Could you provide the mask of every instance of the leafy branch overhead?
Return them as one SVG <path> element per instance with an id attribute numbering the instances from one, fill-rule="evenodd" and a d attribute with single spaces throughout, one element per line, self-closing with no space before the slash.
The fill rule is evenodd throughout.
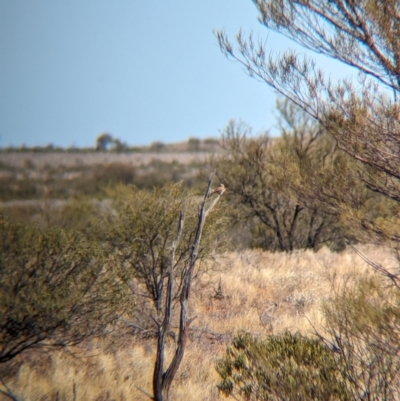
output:
<path id="1" fill-rule="evenodd" d="M 400 16 L 399 3 L 394 0 L 383 2 L 375 0 L 356 1 L 338 0 L 327 2 L 319 0 L 307 1 L 281 0 L 277 1 L 255 0 L 260 22 L 268 28 L 283 34 L 309 49 L 326 55 L 351 66 L 359 73 L 358 84 L 348 78 L 333 84 L 311 58 L 301 56 L 290 50 L 277 57 L 268 54 L 267 43 L 256 41 L 251 34 L 246 38 L 243 32 L 238 32 L 235 47 L 224 32 L 216 32 L 220 47 L 226 56 L 241 63 L 250 75 L 266 83 L 310 115 L 335 138 L 338 148 L 349 155 L 357 164 L 358 173 L 357 180 L 371 190 L 395 202 L 389 207 L 393 210 L 400 207 L 400 109 L 398 101 L 400 86 Z M 397 241 L 400 236 L 393 219 L 390 223 L 367 221 L 362 222 L 363 228 L 378 237 Z"/>

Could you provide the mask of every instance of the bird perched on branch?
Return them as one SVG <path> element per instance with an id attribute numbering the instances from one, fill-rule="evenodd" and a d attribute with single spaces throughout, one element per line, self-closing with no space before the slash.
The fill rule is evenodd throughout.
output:
<path id="1" fill-rule="evenodd" d="M 216 194 L 219 196 L 223 194 L 224 193 L 226 189 L 224 185 L 225 184 L 220 184 L 218 188 L 212 191 L 211 192 L 209 196 L 210 196 L 215 193 Z"/>

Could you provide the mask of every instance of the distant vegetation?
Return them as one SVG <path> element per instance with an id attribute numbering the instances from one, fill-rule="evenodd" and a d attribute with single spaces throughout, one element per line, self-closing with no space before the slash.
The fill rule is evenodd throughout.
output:
<path id="1" fill-rule="evenodd" d="M 47 152 L 51 153 L 56 152 L 79 153 L 103 152 L 112 153 L 125 153 L 136 152 L 140 153 L 159 152 L 203 152 L 218 151 L 220 146 L 220 142 L 218 138 L 209 137 L 203 140 L 195 137 L 191 137 L 185 142 L 171 144 L 167 144 L 160 141 L 155 141 L 149 145 L 137 146 L 132 146 L 114 137 L 108 133 L 103 133 L 98 136 L 93 147 L 78 147 L 74 146 L 68 147 L 63 147 L 57 146 L 51 143 L 44 146 L 35 146 L 29 147 L 25 145 L 17 146 L 12 146 L 0 148 L 0 153 L 21 152 L 45 153 Z"/>
<path id="2" fill-rule="evenodd" d="M 30 148 L 13 148 L 3 149 L 0 153 L 0 201 L 7 201 L 52 198 L 67 199 L 72 196 L 86 195 L 98 197 L 105 196 L 105 188 L 123 183 L 149 189 L 170 182 L 178 182 L 182 180 L 190 187 L 198 185 L 197 174 L 201 166 L 205 165 L 207 158 L 213 153 L 221 151 L 220 140 L 210 139 L 202 141 L 192 138 L 186 143 L 167 145 L 160 143 L 154 143 L 147 147 L 135 148 L 115 148 L 108 145 L 116 143 L 109 134 L 103 134 L 98 139 L 98 147 L 89 149 L 83 148 L 64 149 L 47 146 L 43 148 L 38 147 Z"/>

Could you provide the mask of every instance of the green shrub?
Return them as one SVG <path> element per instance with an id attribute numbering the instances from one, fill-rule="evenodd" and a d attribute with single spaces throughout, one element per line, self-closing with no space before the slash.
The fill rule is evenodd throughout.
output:
<path id="1" fill-rule="evenodd" d="M 271 401 L 280 400 L 290 401 L 329 400 L 350 400 L 350 395 L 343 380 L 341 380 L 339 370 L 332 352 L 319 341 L 297 334 L 286 333 L 279 335 L 270 335 L 264 340 L 257 340 L 247 333 L 239 333 L 227 349 L 225 357 L 217 362 L 216 369 L 222 379 L 217 388 L 226 396 L 230 395 L 245 400 L 267 400 Z"/>
<path id="2" fill-rule="evenodd" d="M 250 229 L 252 239 L 250 246 L 273 251 L 292 251 L 296 249 L 318 249 L 325 245 L 338 249 L 342 248 L 342 238 L 345 234 L 349 240 L 354 240 L 346 228 L 338 218 L 320 202 L 299 196 L 297 172 L 304 170 L 303 162 L 305 159 L 314 161 L 313 170 L 324 171 L 331 167 L 338 156 L 332 153 L 333 143 L 317 124 L 312 125 L 305 115 L 288 108 L 281 111 L 284 116 L 293 116 L 293 132 L 287 132 L 282 127 L 282 138 L 271 138 L 266 135 L 255 137 L 251 135 L 251 130 L 245 123 L 230 121 L 223 133 L 222 142 L 225 151 L 214 159 L 220 179 L 226 186 L 229 192 L 230 214 L 239 221 L 245 222 Z M 310 173 L 301 184 L 302 188 L 315 179 Z M 288 162 L 296 165 L 288 169 Z M 352 182 L 349 187 L 357 192 Z"/>
<path id="3" fill-rule="evenodd" d="M 115 184 L 133 184 L 136 175 L 134 167 L 128 164 L 118 162 L 115 162 L 100 166 L 99 166 L 94 169 L 94 173 L 93 178 L 97 186 Z"/>
<path id="4" fill-rule="evenodd" d="M 113 323 L 129 304 L 129 298 L 125 297 L 124 288 L 120 285 L 113 259 L 106 255 L 99 245 L 85 239 L 82 235 L 55 227 L 42 232 L 36 225 L 12 222 L 0 217 L 0 363 L 10 360 L 27 349 L 52 345 L 63 346 L 73 343 L 77 343 L 90 336 L 102 334 L 109 324 Z"/>
<path id="5" fill-rule="evenodd" d="M 400 395 L 399 387 L 400 359 L 400 293 L 399 288 L 375 277 L 363 278 L 349 281 L 324 306 L 325 324 L 330 340 L 336 348 L 335 358 L 341 368 L 342 377 L 348 382 L 353 399 L 362 400 L 398 400 Z"/>
<path id="6" fill-rule="evenodd" d="M 400 347 L 400 291 L 397 287 L 375 277 L 364 277 L 356 280 L 349 279 L 345 284 L 323 307 L 325 319 L 325 336 L 315 333 L 320 339 L 313 339 L 297 334 L 270 335 L 263 341 L 253 338 L 250 334 L 242 333 L 238 335 L 227 349 L 225 357 L 217 363 L 217 371 L 222 379 L 217 388 L 224 394 L 247 400 L 377 400 L 395 401 L 399 399 Z"/>

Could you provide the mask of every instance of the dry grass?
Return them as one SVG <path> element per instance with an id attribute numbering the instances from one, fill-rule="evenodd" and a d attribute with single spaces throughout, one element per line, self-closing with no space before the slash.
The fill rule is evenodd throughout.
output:
<path id="1" fill-rule="evenodd" d="M 284 254 L 255 251 L 228 254 L 220 257 L 213 263 L 220 273 L 204 276 L 195 283 L 191 297 L 192 316 L 197 316 L 191 327 L 190 337 L 184 358 L 172 388 L 172 400 L 220 400 L 216 387 L 218 380 L 214 367 L 215 360 L 223 355 L 226 346 L 237 331 L 243 329 L 259 336 L 288 330 L 309 333 L 312 329 L 307 318 L 317 326 L 321 319 L 320 304 L 329 297 L 333 288 L 346 280 L 349 276 L 371 274 L 370 268 L 351 249 L 339 255 L 323 249 L 317 253 L 309 251 Z M 154 358 L 154 340 L 129 337 L 105 348 L 105 343 L 93 342 L 74 356 L 61 352 L 56 352 L 44 358 L 29 355 L 16 374 L 7 377 L 8 384 L 22 400 L 74 400 L 74 382 L 78 400 L 97 401 L 120 400 L 149 400 L 145 393 L 151 393 L 151 380 Z M 362 246 L 361 250 L 373 260 L 394 267 L 395 263 L 387 249 Z M 174 346 L 172 339 L 169 347 Z"/>

